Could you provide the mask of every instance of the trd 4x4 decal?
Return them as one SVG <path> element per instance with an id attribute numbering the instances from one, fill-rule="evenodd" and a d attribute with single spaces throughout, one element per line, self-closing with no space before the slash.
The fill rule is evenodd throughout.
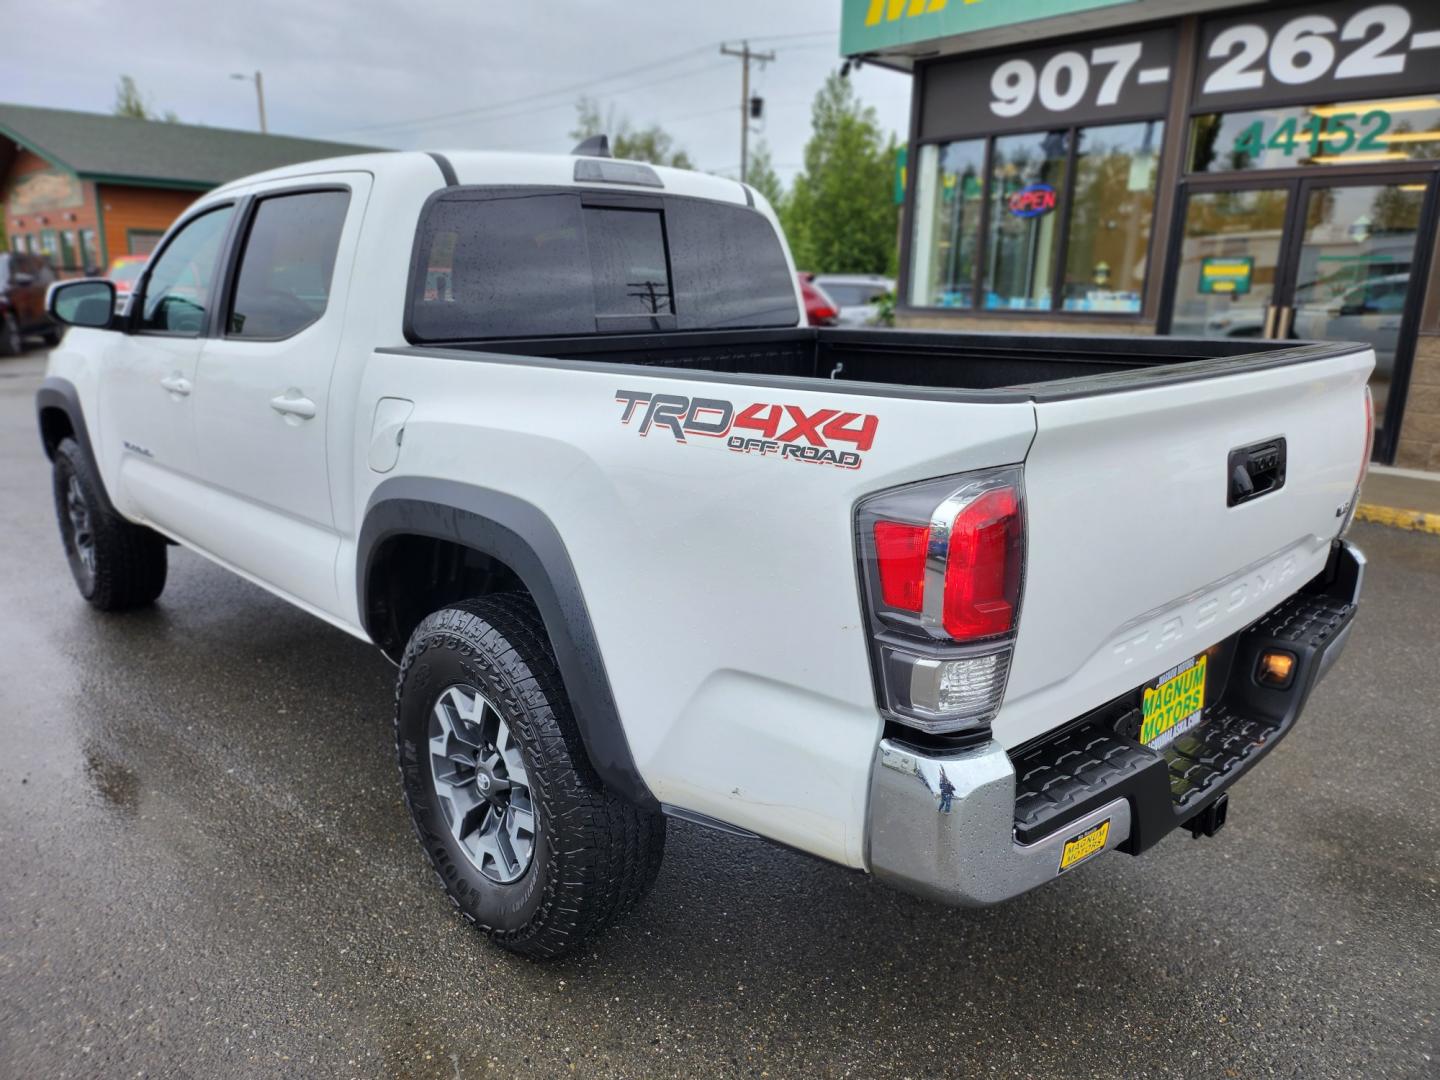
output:
<path id="1" fill-rule="evenodd" d="M 756 403 L 740 408 L 728 400 L 621 390 L 614 397 L 623 407 L 621 422 L 627 425 L 638 419 L 638 434 L 644 438 L 657 428 L 667 430 L 678 443 L 687 443 L 691 437 L 725 438 L 728 450 L 774 456 L 785 459 L 857 469 L 863 464 L 862 454 L 872 447 L 879 421 L 875 415 L 825 408 L 809 411 L 800 405 Z M 854 449 L 837 449 L 833 444 L 848 444 Z"/>

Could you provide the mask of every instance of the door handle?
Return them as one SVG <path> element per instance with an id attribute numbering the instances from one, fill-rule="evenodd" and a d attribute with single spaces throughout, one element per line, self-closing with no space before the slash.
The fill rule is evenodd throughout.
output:
<path id="1" fill-rule="evenodd" d="M 308 420 L 314 417 L 318 411 L 314 402 L 297 391 L 288 391 L 284 394 L 269 399 L 272 409 L 284 416 Z"/>
<path id="2" fill-rule="evenodd" d="M 192 382 L 177 372 L 164 377 L 159 380 L 161 386 L 170 393 L 179 396 L 188 396 L 192 390 Z"/>

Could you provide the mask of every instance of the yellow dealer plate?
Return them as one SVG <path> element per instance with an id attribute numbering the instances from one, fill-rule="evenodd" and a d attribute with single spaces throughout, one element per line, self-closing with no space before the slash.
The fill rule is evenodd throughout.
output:
<path id="1" fill-rule="evenodd" d="M 1144 689 L 1140 743 L 1160 749 L 1198 725 L 1203 715 L 1208 656 L 1202 655 L 1160 676 L 1155 686 Z"/>
<path id="2" fill-rule="evenodd" d="M 1107 841 L 1111 819 L 1108 818 L 1066 842 L 1063 848 L 1059 867 L 1060 873 L 1065 871 L 1104 849 Z"/>

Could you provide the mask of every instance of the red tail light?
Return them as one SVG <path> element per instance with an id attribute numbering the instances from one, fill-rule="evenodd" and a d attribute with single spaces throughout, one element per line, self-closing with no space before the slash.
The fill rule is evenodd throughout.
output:
<path id="1" fill-rule="evenodd" d="M 1357 483 L 1357 488 L 1365 479 L 1373 450 L 1374 440 L 1374 410 L 1372 392 L 1367 384 L 1364 394 L 1365 427 L 1366 433 L 1363 458 Z"/>
<path id="2" fill-rule="evenodd" d="M 1023 526 L 1018 488 L 1011 485 L 993 486 L 955 502 L 960 507 L 951 519 L 947 514 L 951 499 L 936 510 L 934 527 L 886 520 L 875 521 L 873 528 L 880 599 L 886 609 L 924 614 L 924 624 L 943 631 L 953 640 L 962 642 L 1004 635 L 1012 631 L 1021 588 L 1023 544 Z M 936 557 L 944 559 L 943 589 L 926 603 L 926 560 L 936 535 L 940 538 Z"/>
<path id="3" fill-rule="evenodd" d="M 923 604 L 925 562 L 929 531 L 927 527 L 883 521 L 875 523 L 874 533 L 882 599 L 886 606 L 900 610 L 921 612 Z"/>
<path id="4" fill-rule="evenodd" d="M 878 702 L 882 713 L 889 719 L 928 733 L 966 739 L 983 739 L 1003 699 L 1014 645 L 1024 566 L 1024 518 L 1021 468 L 1007 466 L 892 489 L 864 499 L 856 508 L 857 545 Z"/>
<path id="5" fill-rule="evenodd" d="M 1008 486 L 989 490 L 968 504 L 956 518 L 950 533 L 943 604 L 943 627 L 957 642 L 1006 634 L 1012 629 L 1021 586 L 1022 527 L 1017 490 Z"/>

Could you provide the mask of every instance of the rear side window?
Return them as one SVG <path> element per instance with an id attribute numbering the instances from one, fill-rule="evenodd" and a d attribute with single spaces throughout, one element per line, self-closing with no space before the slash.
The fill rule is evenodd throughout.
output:
<path id="1" fill-rule="evenodd" d="M 315 191 L 269 197 L 257 202 L 245 241 L 231 307 L 226 320 L 226 333 L 230 337 L 272 340 L 290 337 L 317 321 L 326 310 L 339 242 L 350 197 L 345 191 Z"/>
<path id="2" fill-rule="evenodd" d="M 429 342 L 654 330 L 794 326 L 799 320 L 793 284 L 778 236 L 763 215 L 748 208 L 673 196 L 626 200 L 587 192 L 526 189 L 458 189 L 432 201 L 420 225 L 411 277 L 410 338 Z"/>

